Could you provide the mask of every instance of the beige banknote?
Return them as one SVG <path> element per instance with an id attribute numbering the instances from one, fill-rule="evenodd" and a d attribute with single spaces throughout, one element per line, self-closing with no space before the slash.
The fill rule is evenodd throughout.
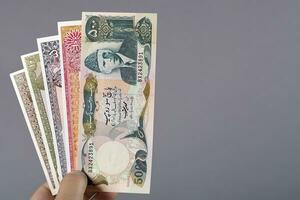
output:
<path id="1" fill-rule="evenodd" d="M 154 106 L 155 72 L 157 15 L 148 13 L 110 13 L 82 12 L 82 21 L 81 61 L 79 125 L 78 168 L 83 170 L 95 184 L 101 186 L 104 191 L 111 192 L 146 193 L 150 192 L 152 153 Z"/>
<path id="2" fill-rule="evenodd" d="M 79 94 L 79 80 L 81 48 L 81 21 L 66 21 L 64 22 L 58 22 L 58 30 L 60 41 L 60 58 L 62 66 L 62 95 L 63 97 L 62 102 L 64 106 L 64 127 L 66 135 L 65 139 L 69 148 L 69 153 L 71 169 L 76 169 L 77 154 L 78 136 L 78 126 Z"/>
<path id="3" fill-rule="evenodd" d="M 26 122 L 33 142 L 42 167 L 44 173 L 46 178 L 47 182 L 52 194 L 55 195 L 58 191 L 58 180 L 55 171 L 51 156 L 49 157 L 46 150 L 48 145 L 47 140 L 43 134 L 42 134 L 33 103 L 34 98 L 30 92 L 24 69 L 10 74 L 11 79 L 18 99 L 21 108 Z"/>
<path id="4" fill-rule="evenodd" d="M 59 160 L 56 159 L 57 152 L 54 147 L 54 142 L 55 138 L 53 138 L 52 134 L 52 130 L 49 121 L 50 111 L 46 105 L 47 104 L 46 99 L 46 95 L 43 78 L 41 68 L 40 60 L 38 51 L 32 53 L 26 54 L 21 56 L 23 67 L 24 67 L 26 76 L 28 81 L 29 89 L 32 95 L 33 103 L 36 112 L 37 118 L 42 135 L 45 136 L 46 152 L 48 152 L 51 158 L 54 165 L 56 177 L 60 180 L 62 180 L 62 176 L 60 170 L 60 165 Z"/>

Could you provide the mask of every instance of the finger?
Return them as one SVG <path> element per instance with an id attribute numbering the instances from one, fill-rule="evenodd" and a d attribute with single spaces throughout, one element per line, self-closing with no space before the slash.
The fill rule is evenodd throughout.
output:
<path id="1" fill-rule="evenodd" d="M 97 199 L 104 200 L 111 200 L 115 199 L 115 198 L 117 194 L 115 193 L 103 192 L 102 188 L 98 186 L 88 186 L 85 193 L 88 200 L 90 198 L 96 193 L 96 194 L 93 199 L 94 200 L 99 200 Z"/>
<path id="2" fill-rule="evenodd" d="M 115 193 L 102 192 L 98 192 L 94 198 L 93 200 L 111 200 L 115 199 L 115 198 L 117 194 Z"/>
<path id="3" fill-rule="evenodd" d="M 111 193 L 101 192 L 97 192 L 95 193 L 87 195 L 88 194 L 86 194 L 84 199 L 87 200 L 114 200 L 116 197 L 116 193 Z"/>
<path id="4" fill-rule="evenodd" d="M 87 178 L 85 174 L 79 171 L 75 171 L 66 175 L 63 180 L 60 186 L 59 192 L 56 198 L 56 200 L 82 200 L 84 196 L 84 193 L 86 189 L 87 183 Z"/>
<path id="5" fill-rule="evenodd" d="M 31 200 L 52 200 L 55 198 L 52 195 L 48 186 L 47 183 L 45 183 L 39 187 L 33 194 L 30 199 Z"/>

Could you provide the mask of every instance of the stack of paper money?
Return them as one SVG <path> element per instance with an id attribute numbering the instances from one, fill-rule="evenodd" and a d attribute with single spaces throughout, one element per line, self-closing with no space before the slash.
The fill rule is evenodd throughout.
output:
<path id="1" fill-rule="evenodd" d="M 37 39 L 37 51 L 20 56 L 24 68 L 11 74 L 11 79 L 26 121 L 33 142 L 48 184 L 54 196 L 58 191 L 60 182 L 67 173 L 73 170 L 82 170 L 89 178 L 92 183 L 102 188 L 103 191 L 110 192 L 149 193 L 151 174 L 154 108 L 156 41 L 157 18 L 156 14 L 142 13 L 122 13 L 82 12 L 82 21 L 72 21 L 58 22 L 58 35 Z"/>

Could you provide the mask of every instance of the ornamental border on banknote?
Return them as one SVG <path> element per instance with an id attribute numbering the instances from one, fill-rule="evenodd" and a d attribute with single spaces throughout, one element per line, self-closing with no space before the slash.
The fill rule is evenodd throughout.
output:
<path id="1" fill-rule="evenodd" d="M 81 25 L 81 20 L 74 20 L 70 21 L 63 21 L 57 22 L 58 33 L 59 39 L 59 48 L 61 53 L 60 54 L 61 65 L 62 71 L 61 69 L 62 83 L 62 93 L 63 101 L 62 99 L 63 108 L 62 108 L 64 115 L 63 123 L 64 123 L 65 138 L 67 149 L 66 148 L 68 158 L 72 158 L 74 160 L 75 160 L 74 166 L 72 166 L 72 161 L 70 160 L 68 167 L 68 170 L 71 170 L 71 168 L 76 166 L 76 159 L 75 159 L 73 154 L 74 152 L 73 148 L 70 148 L 71 145 L 74 145 L 69 143 L 69 135 L 72 134 L 71 136 L 73 139 L 73 133 L 72 128 L 69 123 L 72 123 L 73 119 L 68 119 L 69 114 L 68 116 L 67 100 L 65 82 L 65 71 L 63 59 L 63 52 L 62 35 L 61 31 L 62 27 L 69 26 L 77 26 Z"/>
<path id="2" fill-rule="evenodd" d="M 22 98 L 19 93 L 19 90 L 14 77 L 19 74 L 24 73 L 25 76 L 27 80 L 27 84 L 30 92 L 31 93 L 28 80 L 26 76 L 25 69 L 24 69 L 11 73 L 10 76 L 11 80 L 17 97 L 25 120 L 32 140 L 42 168 L 47 181 L 51 192 L 53 195 L 57 194 L 59 186 L 54 168 L 51 157 L 49 158 L 49 153 L 47 156 L 53 179 L 55 186 L 55 188 L 52 186 L 50 177 L 48 173 L 47 174 L 47 169 L 45 163 L 43 159 L 36 140 L 33 129 L 32 130 L 31 124 L 26 112 Z M 47 141 L 43 135 L 41 133 L 44 145 L 47 145 Z M 31 97 L 33 102 L 35 100 Z M 45 148 L 47 154 L 47 149 L 45 146 Z M 34 109 L 36 113 L 36 109 L 34 107 Z M 39 127 L 40 129 L 40 124 Z"/>
<path id="3" fill-rule="evenodd" d="M 54 148 L 52 130 L 50 125 L 48 113 L 46 107 L 47 106 L 43 100 L 43 104 L 46 114 L 46 118 L 48 119 L 44 119 L 49 127 L 44 127 L 45 124 L 44 123 L 42 115 L 40 110 L 34 93 L 35 93 L 31 81 L 29 81 L 29 88 L 32 95 L 33 93 L 34 102 L 33 100 L 34 107 L 39 117 L 37 117 L 38 121 L 39 124 L 47 145 L 47 147 L 46 149 L 49 155 L 48 157 L 52 157 L 50 158 L 53 159 L 50 149 L 50 145 L 48 142 L 47 133 L 46 135 L 47 130 L 50 131 L 51 139 L 50 143 L 51 141 L 53 148 L 54 152 L 55 162 L 53 160 L 53 163 L 57 177 L 58 180 L 61 180 L 61 175 L 60 175 L 58 170 L 56 170 L 60 168 L 59 160 L 56 159 L 56 153 Z M 39 58 L 39 52 L 37 51 L 35 52 L 34 52 L 22 55 L 21 58 L 23 67 L 25 70 L 25 72 L 27 80 L 31 80 L 28 67 L 26 61 L 26 59 L 33 56 L 38 56 Z"/>
<path id="4" fill-rule="evenodd" d="M 63 169 L 66 171 L 68 165 L 68 157 L 67 159 L 66 154 L 64 155 L 60 155 L 59 151 L 58 150 L 58 144 L 57 137 L 56 133 L 55 128 L 53 117 L 52 109 L 51 107 L 51 103 L 49 95 L 49 91 L 45 69 L 44 59 L 42 54 L 41 43 L 50 41 L 59 40 L 58 34 L 54 36 L 51 36 L 39 38 L 37 38 L 37 43 L 40 60 L 44 84 L 46 95 L 47 106 L 50 112 L 49 111 L 50 123 L 51 129 L 53 130 L 52 133 L 53 137 L 54 147 L 56 154 L 56 158 L 59 162 L 59 170 L 58 168 L 59 176 L 60 176 L 59 179 L 61 181 L 63 177 L 62 164 L 64 163 L 61 163 L 62 157 L 60 156 L 63 156 L 66 158 L 67 166 L 65 166 L 66 169 Z M 64 138 L 63 135 L 65 134 L 62 134 L 62 138 Z M 65 153 L 65 147 L 63 147 Z"/>

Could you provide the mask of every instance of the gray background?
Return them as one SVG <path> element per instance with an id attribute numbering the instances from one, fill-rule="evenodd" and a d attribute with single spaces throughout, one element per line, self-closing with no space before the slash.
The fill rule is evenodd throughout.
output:
<path id="1" fill-rule="evenodd" d="M 126 0 L 42 0 L 12 0 L 2 1 L 0 5 L 0 69 L 1 105 L 0 164 L 0 199 L 27 199 L 33 190 L 45 180 L 36 154 L 9 78 L 9 73 L 21 68 L 20 55 L 36 50 L 36 38 L 56 34 L 56 21 L 79 19 L 83 11 L 158 12 L 157 76 L 154 151 L 151 195 L 118 195 L 120 200 L 148 199 L 159 200 L 168 199 L 173 200 L 190 199 L 213 200 L 263 200 L 300 199 L 299 189 L 300 183 L 300 133 L 300 105 L 300 55 L 300 2 L 291 0 Z"/>

